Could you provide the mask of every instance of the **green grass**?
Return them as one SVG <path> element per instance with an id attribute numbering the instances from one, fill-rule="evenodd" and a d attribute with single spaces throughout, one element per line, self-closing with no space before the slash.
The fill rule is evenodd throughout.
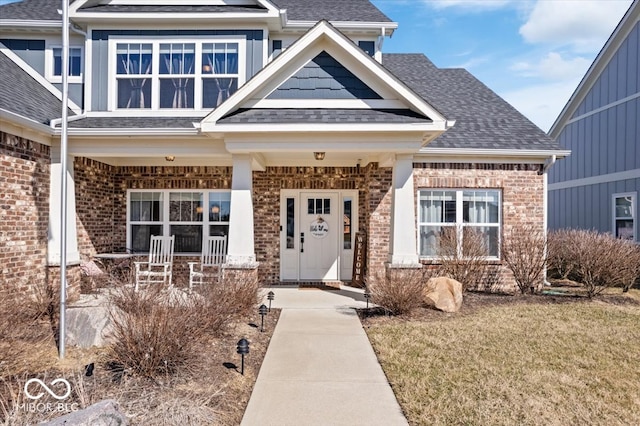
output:
<path id="1" fill-rule="evenodd" d="M 450 315 L 418 321 L 399 320 L 372 322 L 367 332 L 385 372 L 410 423 L 417 425 L 567 425 L 578 424 L 623 425 L 640 424 L 640 307 L 636 305 L 617 306 L 598 302 L 560 304 L 511 304 L 481 308 L 465 315 Z"/>

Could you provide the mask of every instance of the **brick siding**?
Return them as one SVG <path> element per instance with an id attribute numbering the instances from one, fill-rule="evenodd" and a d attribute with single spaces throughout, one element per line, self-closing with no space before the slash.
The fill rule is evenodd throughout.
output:
<path id="1" fill-rule="evenodd" d="M 47 259 L 50 175 L 50 147 L 20 137 L 1 132 L 0 139 L 0 221 L 0 292 L 14 291 L 25 292 L 31 289 L 31 285 L 36 282 L 43 283 L 47 281 Z"/>
<path id="2" fill-rule="evenodd" d="M 544 231 L 544 206 L 543 202 L 544 192 L 542 165 L 534 164 L 471 164 L 449 163 L 414 163 L 414 185 L 416 190 L 430 188 L 459 188 L 498 189 L 502 191 L 502 238 L 511 238 L 514 227 L 521 225 L 534 226 Z M 510 271 L 498 261 L 490 266 L 490 276 L 483 287 L 506 291 L 512 291 L 516 289 L 516 284 Z"/>

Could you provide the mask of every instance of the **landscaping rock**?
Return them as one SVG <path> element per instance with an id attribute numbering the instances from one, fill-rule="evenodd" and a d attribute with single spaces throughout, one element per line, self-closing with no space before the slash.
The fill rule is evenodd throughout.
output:
<path id="1" fill-rule="evenodd" d="M 82 410 L 70 413 L 43 424 L 47 426 L 78 426 L 82 425 L 93 426 L 124 426 L 129 424 L 127 417 L 119 411 L 118 403 L 113 400 L 103 400 Z"/>
<path id="2" fill-rule="evenodd" d="M 458 312 L 461 308 L 463 299 L 462 288 L 462 284 L 456 280 L 446 277 L 437 277 L 429 279 L 423 291 L 423 299 L 424 303 L 437 309 L 446 312 Z"/>
<path id="3" fill-rule="evenodd" d="M 94 346 L 103 346 L 108 343 L 107 337 L 112 329 L 111 320 L 108 306 L 103 305 L 101 306 L 91 306 L 75 307 L 67 309 L 66 316 L 66 321 L 67 325 L 66 330 L 67 341 L 69 345 L 87 348 Z"/>

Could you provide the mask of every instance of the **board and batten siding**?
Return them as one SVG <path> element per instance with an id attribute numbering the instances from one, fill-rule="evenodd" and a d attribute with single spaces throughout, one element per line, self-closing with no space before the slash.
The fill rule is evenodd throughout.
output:
<path id="1" fill-rule="evenodd" d="M 562 147 L 571 151 L 572 155 L 558 162 L 549 172 L 549 227 L 554 229 L 565 228 L 596 229 L 603 232 L 613 232 L 613 194 L 636 193 L 636 240 L 638 240 L 638 197 L 640 193 L 640 24 L 637 23 L 612 57 L 558 137 L 558 142 Z"/>
<path id="2" fill-rule="evenodd" d="M 262 30 L 94 30 L 91 35 L 92 53 L 91 64 L 92 68 L 91 81 L 91 111 L 108 111 L 109 61 L 109 51 L 108 45 L 110 36 L 125 36 L 133 39 L 137 37 L 167 36 L 184 37 L 227 36 L 246 36 L 246 82 L 264 67 L 263 52 L 264 35 Z"/>

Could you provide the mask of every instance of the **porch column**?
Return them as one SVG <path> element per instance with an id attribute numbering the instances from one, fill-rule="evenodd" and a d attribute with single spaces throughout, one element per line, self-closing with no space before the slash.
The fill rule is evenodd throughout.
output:
<path id="1" fill-rule="evenodd" d="M 250 265 L 256 263 L 256 258 L 254 246 L 254 227 L 252 195 L 252 160 L 251 155 L 245 154 L 233 155 L 233 170 L 230 209 L 229 232 L 227 263 L 229 265 Z"/>
<path id="2" fill-rule="evenodd" d="M 389 261 L 392 265 L 418 265 L 420 260 L 417 251 L 416 222 L 416 209 L 414 203 L 413 166 L 413 155 L 398 155 L 393 166 L 393 177 L 391 219 L 390 252 Z"/>
<path id="3" fill-rule="evenodd" d="M 51 266 L 59 266 L 61 261 L 61 223 L 62 179 L 61 174 L 62 170 L 60 146 L 51 146 L 50 185 L 49 209 L 48 252 L 48 264 Z M 67 164 L 67 209 L 66 232 L 67 264 L 79 264 L 80 260 L 77 238 L 75 185 L 74 178 L 74 157 L 68 155 Z"/>

